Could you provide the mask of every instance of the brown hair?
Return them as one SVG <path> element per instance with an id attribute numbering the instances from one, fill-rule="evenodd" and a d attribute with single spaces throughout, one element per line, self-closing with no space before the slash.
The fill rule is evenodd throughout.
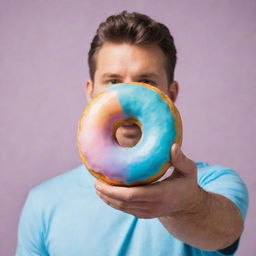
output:
<path id="1" fill-rule="evenodd" d="M 88 54 L 88 59 L 89 71 L 91 79 L 94 80 L 94 76 L 96 69 L 96 60 L 97 54 L 100 49 L 104 43 L 109 42 L 113 42 L 122 43 L 124 42 L 136 45 L 141 45 L 150 44 L 154 43 L 160 47 L 166 57 L 166 70 L 169 84 L 173 81 L 174 75 L 174 71 L 177 59 L 176 54 L 176 48 L 174 42 L 174 40 L 167 27 L 163 24 L 156 22 L 146 15 L 135 12 L 129 13 L 127 11 L 123 11 L 123 12 L 117 15 L 113 15 L 107 18 L 106 21 L 100 24 L 94 37 L 91 43 L 91 47 Z"/>

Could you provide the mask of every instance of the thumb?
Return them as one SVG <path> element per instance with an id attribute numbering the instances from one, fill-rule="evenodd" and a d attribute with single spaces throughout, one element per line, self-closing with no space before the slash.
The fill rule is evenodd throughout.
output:
<path id="1" fill-rule="evenodd" d="M 181 150 L 181 146 L 179 144 L 175 143 L 176 144 L 173 144 L 171 151 L 171 160 L 173 167 L 174 165 L 175 170 L 184 175 L 192 175 L 196 173 L 197 167 L 195 163 L 190 159 L 185 156 Z"/>

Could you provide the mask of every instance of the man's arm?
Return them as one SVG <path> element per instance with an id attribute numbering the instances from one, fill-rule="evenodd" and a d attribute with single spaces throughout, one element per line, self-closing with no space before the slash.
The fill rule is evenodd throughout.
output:
<path id="1" fill-rule="evenodd" d="M 31 191 L 28 196 L 22 211 L 19 222 L 18 234 L 18 238 L 16 252 L 15 256 L 47 256 L 48 254 L 44 246 L 42 235 L 42 221 L 38 211 L 38 207 L 36 201 L 34 197 L 33 191 Z"/>
<path id="2" fill-rule="evenodd" d="M 178 213 L 171 216 L 164 216 L 159 218 L 160 221 L 171 234 L 180 240 L 194 247 L 208 251 L 213 251 L 220 250 L 229 246 L 235 242 L 241 235 L 243 228 L 243 224 L 241 216 L 238 210 L 234 204 L 224 197 L 220 195 L 206 192 L 202 190 L 202 200 L 195 208 L 188 211 Z"/>
<path id="3" fill-rule="evenodd" d="M 179 147 L 176 143 L 172 149 L 172 163 L 175 168 L 173 174 L 168 178 L 160 182 L 144 186 L 133 187 L 131 188 L 111 186 L 107 184 L 97 181 L 95 185 L 97 194 L 109 205 L 116 209 L 121 210 L 134 216 L 140 218 L 159 218 L 160 221 L 169 232 L 178 239 L 194 247 L 204 250 L 214 251 L 227 247 L 231 244 L 236 241 L 241 234 L 243 229 L 243 222 L 241 214 L 233 202 L 223 196 L 216 194 L 207 192 L 198 186 L 197 181 L 197 168 L 195 163 L 184 155 Z"/>

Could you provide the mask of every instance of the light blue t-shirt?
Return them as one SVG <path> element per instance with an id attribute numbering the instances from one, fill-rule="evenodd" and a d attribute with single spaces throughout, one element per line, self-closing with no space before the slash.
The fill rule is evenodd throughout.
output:
<path id="1" fill-rule="evenodd" d="M 164 256 L 203 255 L 211 256 L 224 255 L 219 252 L 208 252 L 197 249 L 185 244 L 172 236 L 162 225 L 157 218 L 151 219 L 138 219 L 133 216 L 114 209 L 107 205 L 96 195 L 94 187 L 95 178 L 88 173 L 83 165 L 73 170 L 50 180 L 42 184 L 31 190 L 25 204 L 20 218 L 16 256 L 126 256 Z M 227 168 L 220 166 L 210 166 L 205 163 L 197 163 L 198 169 L 198 183 L 205 190 L 220 194 L 230 199 L 239 208 L 244 220 L 248 205 L 248 196 L 246 188 L 240 177 L 233 171 Z"/>

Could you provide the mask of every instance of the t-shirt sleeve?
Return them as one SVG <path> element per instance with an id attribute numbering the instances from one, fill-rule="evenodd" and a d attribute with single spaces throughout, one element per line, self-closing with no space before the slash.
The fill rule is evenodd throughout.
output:
<path id="1" fill-rule="evenodd" d="M 32 190 L 29 194 L 23 207 L 19 222 L 18 235 L 18 239 L 16 251 L 16 256 L 49 256 L 45 249 L 43 235 L 44 235 L 43 230 L 43 223 L 41 215 L 40 217 L 40 212 L 36 202 L 37 202 Z"/>
<path id="2" fill-rule="evenodd" d="M 223 195 L 234 203 L 240 211 L 243 220 L 245 220 L 246 215 L 248 207 L 248 192 L 246 187 L 243 181 L 239 175 L 234 171 L 230 169 L 219 166 L 209 166 L 199 170 L 199 174 L 198 183 L 204 190 L 218 194 Z"/>

